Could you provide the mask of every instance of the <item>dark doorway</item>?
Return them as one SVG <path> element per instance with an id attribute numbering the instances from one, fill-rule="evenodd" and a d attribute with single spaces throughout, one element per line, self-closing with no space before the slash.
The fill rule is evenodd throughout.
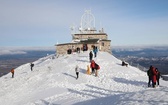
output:
<path id="1" fill-rule="evenodd" d="M 88 48 L 87 44 L 83 44 L 83 51 L 87 51 L 88 49 Z"/>

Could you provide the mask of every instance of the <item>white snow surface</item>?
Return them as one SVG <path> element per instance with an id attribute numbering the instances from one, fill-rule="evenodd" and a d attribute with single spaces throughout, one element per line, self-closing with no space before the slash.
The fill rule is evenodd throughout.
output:
<path id="1" fill-rule="evenodd" d="M 98 78 L 93 75 L 87 75 L 86 73 L 87 65 L 90 65 L 89 58 L 89 52 L 83 52 L 79 54 L 74 54 L 61 56 L 57 57 L 53 54 L 40 59 L 34 62 L 35 65 L 32 72 L 30 69 L 30 63 L 25 64 L 15 69 L 15 77 L 11 79 L 11 73 L 7 74 L 0 78 L 0 105 L 168 105 L 168 83 L 161 79 L 160 82 L 161 86 L 154 88 L 148 88 L 147 86 L 148 78 L 145 72 L 141 71 L 134 67 L 130 66 L 126 67 L 121 65 L 121 60 L 117 59 L 112 55 L 106 52 L 99 52 L 97 57 L 93 59 L 100 65 L 100 68 Z M 75 69 L 76 65 L 79 65 L 80 70 L 78 79 L 76 79 Z"/>

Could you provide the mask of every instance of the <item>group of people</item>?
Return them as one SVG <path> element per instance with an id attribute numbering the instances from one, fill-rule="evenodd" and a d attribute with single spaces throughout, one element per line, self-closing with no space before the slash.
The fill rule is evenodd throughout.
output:
<path id="1" fill-rule="evenodd" d="M 92 74 L 95 75 L 96 78 L 98 75 L 98 71 L 100 68 L 100 66 L 93 60 L 91 60 L 90 67 L 89 66 L 88 64 L 86 74 L 91 75 Z M 79 77 L 79 66 L 77 64 L 75 68 L 76 75 L 76 79 L 80 78 Z M 90 74 L 90 69 L 91 67 L 91 72 Z"/>
<path id="2" fill-rule="evenodd" d="M 151 65 L 148 71 L 147 70 L 147 74 L 149 79 L 148 83 L 148 87 L 152 87 L 151 86 L 154 88 L 157 86 L 159 86 L 160 72 L 159 73 L 158 68 L 156 68 Z M 152 81 L 152 86 L 151 84 Z M 157 84 L 156 85 L 156 83 L 157 83 Z"/>
<path id="3" fill-rule="evenodd" d="M 90 51 L 89 56 L 90 63 L 92 60 L 94 55 L 94 57 L 97 57 L 97 54 L 98 50 L 96 46 L 95 48 L 94 46 L 93 51 Z M 94 53 L 94 54 L 93 55 L 93 53 Z"/>
<path id="4" fill-rule="evenodd" d="M 97 76 L 98 76 L 98 71 L 100 68 L 100 66 L 96 63 L 95 62 L 93 59 L 93 55 L 95 57 L 97 57 L 97 54 L 98 50 L 96 46 L 94 46 L 93 49 L 93 51 L 90 51 L 89 54 L 89 60 L 91 64 L 90 63 L 90 67 L 88 65 L 87 72 L 87 74 L 91 75 L 89 74 L 96 74 L 94 75 Z M 79 77 L 79 67 L 77 64 L 75 68 L 76 76 L 77 76 L 76 79 L 80 78 Z M 90 73 L 90 69 L 91 67 L 91 71 L 92 69 L 91 73 Z M 93 53 L 94 51 L 94 55 Z"/>
<path id="5" fill-rule="evenodd" d="M 13 67 L 10 72 L 12 73 L 12 78 L 14 78 L 14 73 L 15 71 Z M 32 72 L 33 70 L 34 64 L 32 63 L 30 64 L 31 70 Z"/>

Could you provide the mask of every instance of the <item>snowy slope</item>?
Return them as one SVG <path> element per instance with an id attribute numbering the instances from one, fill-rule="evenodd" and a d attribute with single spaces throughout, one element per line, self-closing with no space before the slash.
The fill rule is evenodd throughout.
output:
<path id="1" fill-rule="evenodd" d="M 0 105 L 61 105 L 108 105 L 168 105 L 168 82 L 161 80 L 160 82 L 161 86 L 156 88 L 147 88 L 147 81 L 148 79 L 145 72 L 143 72 L 134 67 L 129 66 L 125 67 L 121 66 L 121 61 L 109 54 L 105 52 L 99 52 L 98 57 L 93 59 L 100 65 L 99 77 L 94 77 L 96 76 L 86 74 L 87 65 L 90 65 L 89 61 L 88 52 L 83 52 L 85 53 L 60 56 L 58 58 L 53 55 L 48 56 L 40 59 L 34 62 L 35 66 L 33 71 L 30 70 L 30 64 L 26 64 L 16 68 L 15 73 L 15 78 L 11 78 L 11 74 L 10 73 L 0 78 Z M 78 63 L 80 70 L 79 78 L 80 79 L 76 80 L 75 67 Z"/>

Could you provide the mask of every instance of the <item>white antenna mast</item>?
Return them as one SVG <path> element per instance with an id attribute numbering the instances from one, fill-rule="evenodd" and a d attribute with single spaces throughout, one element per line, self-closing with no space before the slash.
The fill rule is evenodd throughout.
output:
<path id="1" fill-rule="evenodd" d="M 95 18 L 93 14 L 92 15 L 91 10 L 85 10 L 85 13 L 82 15 L 81 20 L 81 24 L 79 25 L 81 25 L 79 29 L 80 31 L 85 33 L 88 32 L 95 31 Z"/>

